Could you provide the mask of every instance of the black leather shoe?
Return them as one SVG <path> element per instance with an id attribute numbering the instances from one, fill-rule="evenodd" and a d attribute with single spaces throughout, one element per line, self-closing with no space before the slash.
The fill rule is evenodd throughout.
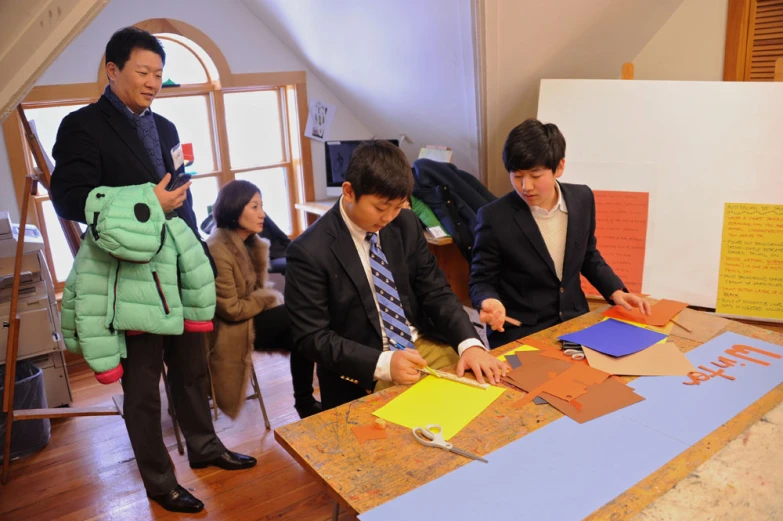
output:
<path id="1" fill-rule="evenodd" d="M 166 494 L 155 496 L 148 496 L 159 504 L 165 509 L 172 512 L 189 513 L 196 513 L 201 512 L 204 508 L 204 504 L 183 487 L 178 484 L 173 490 Z"/>
<path id="2" fill-rule="evenodd" d="M 212 460 L 203 462 L 190 462 L 190 467 L 194 469 L 200 469 L 209 466 L 215 466 L 225 470 L 240 470 L 250 468 L 257 464 L 257 460 L 252 457 L 227 450 L 218 457 Z"/>
<path id="3" fill-rule="evenodd" d="M 323 411 L 322 405 L 319 401 L 313 400 L 312 402 L 305 404 L 296 404 L 295 408 L 300 418 L 303 419 L 321 412 Z"/>

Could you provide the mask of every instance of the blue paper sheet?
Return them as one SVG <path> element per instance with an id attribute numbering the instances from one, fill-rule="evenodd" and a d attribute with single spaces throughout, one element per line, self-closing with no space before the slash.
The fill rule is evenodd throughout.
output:
<path id="1" fill-rule="evenodd" d="M 577 332 L 561 336 L 559 340 L 565 340 L 584 345 L 602 353 L 613 356 L 623 356 L 638 352 L 666 338 L 666 335 L 620 321 L 609 319 Z"/>
<path id="2" fill-rule="evenodd" d="M 687 377 L 648 377 L 635 380 L 631 385 L 647 400 L 581 425 L 568 418 L 562 418 L 488 455 L 489 464 L 472 462 L 442 477 L 359 516 L 362 521 L 457 519 L 481 519 L 491 512 L 492 517 L 563 521 L 583 519 L 665 464 L 764 395 L 783 381 L 783 360 L 754 353 L 748 356 L 771 364 L 766 367 L 727 355 L 725 351 L 737 343 L 783 355 L 783 347 L 731 333 L 725 333 L 689 353 L 688 358 L 697 366 L 717 368 L 710 363 L 721 357 L 737 360 L 736 366 L 724 370 L 734 381 L 716 377 L 696 385 L 683 385 L 682 381 L 692 381 Z M 556 483 L 565 484 L 569 490 L 564 490 Z"/>
<path id="3" fill-rule="evenodd" d="M 726 350 L 737 344 L 747 345 L 783 356 L 783 347 L 733 333 L 724 333 L 685 355 L 701 373 L 708 374 L 698 367 L 703 366 L 713 371 L 720 370 L 711 362 L 725 363 L 717 361 L 719 357 L 737 362 L 735 366 L 724 369 L 724 374 L 733 377 L 734 381 L 718 376 L 697 385 L 684 385 L 683 382 L 693 382 L 689 377 L 670 377 L 640 378 L 631 383 L 637 393 L 648 398 L 643 402 L 622 410 L 616 413 L 675 438 L 690 446 L 703 438 L 739 413 L 783 381 L 783 360 L 751 352 L 747 356 L 771 365 L 765 367 L 727 354 Z"/>
<path id="4" fill-rule="evenodd" d="M 360 521 L 439 520 L 477 520 L 486 518 L 515 520 L 558 521 L 580 520 L 611 500 L 686 449 L 686 445 L 627 419 L 611 414 L 581 425 L 567 418 L 560 419 L 486 456 L 490 463 L 473 462 L 432 482 L 359 516 Z"/>

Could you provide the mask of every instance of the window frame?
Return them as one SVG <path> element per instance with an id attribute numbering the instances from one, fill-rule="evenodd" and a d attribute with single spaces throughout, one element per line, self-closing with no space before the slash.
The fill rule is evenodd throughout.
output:
<path id="1" fill-rule="evenodd" d="M 170 19 L 151 19 L 134 25 L 155 34 L 166 33 L 159 36 L 162 40 L 172 40 L 188 48 L 197 58 L 207 73 L 208 82 L 161 89 L 157 98 L 206 96 L 216 171 L 198 173 L 194 178 L 217 177 L 219 189 L 241 172 L 285 167 L 289 199 L 292 237 L 297 237 L 306 226 L 306 215 L 295 207 L 314 198 L 312 163 L 309 141 L 304 135 L 308 106 L 306 90 L 306 73 L 302 71 L 232 74 L 220 49 L 202 32 L 186 23 Z M 284 158 L 284 162 L 238 169 L 231 169 L 230 162 L 224 95 L 228 93 L 253 91 L 274 89 L 277 93 Z M 36 86 L 20 104 L 25 109 L 93 103 L 100 97 L 107 83 L 105 72 L 105 57 L 102 57 L 95 83 Z M 22 206 L 25 176 L 34 173 L 35 166 L 24 136 L 19 114 L 15 111 L 2 123 L 19 211 Z M 50 199 L 47 195 L 34 195 L 27 218 L 40 229 L 44 239 L 46 256 L 53 272 L 52 257 L 43 212 L 43 202 Z M 181 40 L 170 38 L 165 34 L 172 34 L 195 43 L 213 63 L 219 77 L 215 79 L 199 54 Z M 58 281 L 53 271 L 56 291 L 62 291 L 65 281 Z"/>

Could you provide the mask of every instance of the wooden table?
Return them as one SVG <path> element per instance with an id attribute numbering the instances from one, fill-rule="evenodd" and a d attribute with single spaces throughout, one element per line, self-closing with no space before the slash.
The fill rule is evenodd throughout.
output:
<path id="1" fill-rule="evenodd" d="M 408 429 L 392 424 L 388 428 L 388 440 L 384 443 L 359 444 L 351 430 L 352 426 L 373 423 L 374 411 L 405 390 L 406 386 L 395 386 L 301 421 L 276 429 L 275 438 L 304 468 L 321 480 L 339 504 L 353 513 L 361 514 L 448 473 L 470 461 L 464 458 L 455 458 L 450 453 L 429 450 L 414 442 Z M 625 519 L 634 515 L 678 482 L 783 400 L 783 383 L 733 419 L 641 482 L 593 514 L 589 519 Z M 549 405 L 530 404 L 520 409 L 510 406 L 524 394 L 509 389 L 450 441 L 457 446 L 480 455 L 486 455 L 562 417 L 561 413 Z M 602 318 L 598 312 L 592 312 L 536 334 L 531 337 L 555 345 L 558 336 L 596 324 Z M 783 346 L 783 334 L 732 321 L 724 330 L 734 332 Z M 695 349 L 700 343 L 671 336 L 672 340 L 685 352 Z M 496 349 L 493 353 L 502 354 L 518 344 L 514 343 Z"/>

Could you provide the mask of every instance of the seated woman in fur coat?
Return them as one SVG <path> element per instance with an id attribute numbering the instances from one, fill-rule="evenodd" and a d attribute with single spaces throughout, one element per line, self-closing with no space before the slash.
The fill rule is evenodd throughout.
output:
<path id="1" fill-rule="evenodd" d="M 262 230 L 265 217 L 260 189 L 249 181 L 235 180 L 225 185 L 220 191 L 213 208 L 216 227 L 206 241 L 217 268 L 216 285 L 217 303 L 210 348 L 209 361 L 217 403 L 226 414 L 233 418 L 237 416 L 244 402 L 251 369 L 253 349 L 261 350 L 270 349 L 289 351 L 296 409 L 301 419 L 321 411 L 321 404 L 313 398 L 313 383 L 314 363 L 295 352 L 289 329 L 289 320 L 280 292 L 266 286 L 269 257 L 269 242 L 257 236 Z"/>

